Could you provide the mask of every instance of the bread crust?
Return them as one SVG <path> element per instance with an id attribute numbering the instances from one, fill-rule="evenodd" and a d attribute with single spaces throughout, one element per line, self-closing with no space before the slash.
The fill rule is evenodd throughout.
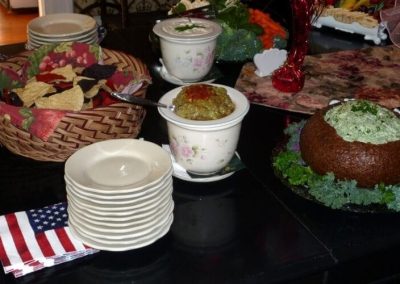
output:
<path id="1" fill-rule="evenodd" d="M 371 188 L 375 185 L 383 182 L 386 185 L 396 184 L 400 183 L 400 140 L 377 145 L 376 144 L 357 142 L 349 142 L 344 140 L 337 134 L 335 129 L 324 120 L 324 115 L 329 108 L 318 111 L 307 121 L 300 135 L 300 147 L 302 158 L 311 168 L 315 172 L 321 175 L 332 172 L 338 180 L 356 180 L 359 187 Z"/>

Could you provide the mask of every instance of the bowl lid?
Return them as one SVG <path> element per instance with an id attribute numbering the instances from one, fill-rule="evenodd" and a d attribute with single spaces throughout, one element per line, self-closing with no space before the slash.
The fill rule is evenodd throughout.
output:
<path id="1" fill-rule="evenodd" d="M 156 24 L 153 28 L 154 33 L 160 37 L 168 40 L 183 41 L 197 41 L 216 38 L 222 31 L 221 26 L 217 23 L 213 21 L 205 19 L 197 18 L 188 18 L 181 17 L 177 18 L 172 18 L 161 21 Z"/>
<path id="2" fill-rule="evenodd" d="M 159 107 L 158 110 L 161 115 L 165 119 L 170 122 L 180 126 L 188 129 L 199 130 L 203 130 L 207 131 L 216 130 L 229 126 L 234 125 L 242 121 L 242 120 L 247 113 L 249 109 L 250 105 L 247 97 L 237 90 L 233 88 L 224 85 L 216 84 L 209 84 L 209 85 L 218 87 L 222 87 L 226 89 L 228 94 L 234 103 L 235 105 L 235 109 L 232 113 L 227 116 L 220 119 L 210 120 L 205 121 L 195 120 L 186 119 L 179 116 L 173 112 L 168 109 Z M 185 86 L 181 86 L 174 89 L 168 92 L 160 98 L 159 102 L 167 105 L 172 104 L 172 101 Z"/>

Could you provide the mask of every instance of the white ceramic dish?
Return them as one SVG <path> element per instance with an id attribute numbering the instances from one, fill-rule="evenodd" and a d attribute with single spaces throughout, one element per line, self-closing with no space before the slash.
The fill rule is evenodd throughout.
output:
<path id="1" fill-rule="evenodd" d="M 154 214 L 140 218 L 131 220 L 127 219 L 119 220 L 115 220 L 109 221 L 103 218 L 96 219 L 91 216 L 82 213 L 78 208 L 74 208 L 68 209 L 68 214 L 72 213 L 74 216 L 78 216 L 84 222 L 96 226 L 101 226 L 109 229 L 109 230 L 113 229 L 117 229 L 130 228 L 134 226 L 139 226 L 146 223 L 151 222 L 156 219 L 164 215 L 172 213 L 174 209 L 174 202 L 168 202 L 164 207 L 160 207 L 158 211 Z"/>
<path id="2" fill-rule="evenodd" d="M 68 41 L 79 40 L 88 38 L 92 37 L 96 35 L 97 37 L 97 29 L 95 26 L 92 30 L 71 36 L 70 35 L 62 37 L 44 37 L 31 32 L 32 31 L 28 31 L 28 37 L 31 39 L 39 41 L 48 42 L 57 42 L 61 40 L 64 41 Z"/>
<path id="3" fill-rule="evenodd" d="M 73 41 L 77 42 L 81 42 L 91 44 L 97 43 L 98 42 L 98 38 L 97 34 L 94 34 L 89 37 L 85 37 L 80 39 L 66 39 L 58 40 L 60 39 L 53 40 L 49 40 L 47 41 L 38 39 L 31 37 L 29 37 L 29 41 L 34 44 L 39 45 L 53 44 L 57 43 L 66 42 L 73 42 Z"/>
<path id="4" fill-rule="evenodd" d="M 170 75 L 167 70 L 163 65 L 160 69 L 159 73 L 162 79 L 172 84 L 180 86 L 183 86 L 188 85 L 193 83 L 187 83 L 175 77 Z M 212 79 L 204 81 L 198 82 L 199 83 L 211 83 L 215 81 L 215 78 L 212 78 Z"/>
<path id="5" fill-rule="evenodd" d="M 120 214 L 104 212 L 97 212 L 86 208 L 82 208 L 79 204 L 77 206 L 71 198 L 68 198 L 69 205 L 67 206 L 71 207 L 71 211 L 79 213 L 84 215 L 87 219 L 118 224 L 125 223 L 129 223 L 142 222 L 148 218 L 149 218 L 155 214 L 155 211 L 164 210 L 171 205 L 171 198 L 166 202 L 158 207 L 158 210 L 153 210 L 145 212 L 139 213 L 134 213 L 126 212 L 126 214 Z"/>
<path id="6" fill-rule="evenodd" d="M 115 193 L 132 192 L 133 189 L 138 190 L 156 184 L 169 172 L 172 167 L 172 163 L 169 154 L 159 146 L 153 143 L 146 141 L 134 139 L 112 139 L 91 144 L 78 150 L 68 158 L 65 164 L 65 174 L 69 179 L 74 181 L 81 188 L 87 188 L 94 192 L 101 194 L 104 192 L 109 193 L 114 191 Z"/>
<path id="7" fill-rule="evenodd" d="M 75 188 L 79 189 L 80 193 L 92 198 L 105 199 L 109 200 L 114 199 L 134 197 L 138 198 L 142 196 L 147 194 L 150 189 L 162 187 L 165 184 L 171 180 L 173 170 L 172 166 L 163 177 L 159 180 L 155 182 L 149 183 L 148 185 L 142 186 L 138 188 L 134 187 L 130 189 L 126 189 L 122 190 L 118 189 L 110 188 L 107 190 L 103 189 L 100 191 L 96 189 L 86 187 L 78 184 L 70 178 L 68 176 L 64 175 L 65 182 Z"/>
<path id="8" fill-rule="evenodd" d="M 189 175 L 184 168 L 177 163 L 176 162 L 170 151 L 169 145 L 163 145 L 163 147 L 166 151 L 170 153 L 172 161 L 173 161 L 173 170 L 174 168 L 173 176 L 182 180 L 193 182 L 204 183 L 217 181 L 225 179 L 229 177 L 235 173 L 236 172 L 230 172 L 226 174 L 222 175 L 219 175 L 213 174 L 209 176 L 195 177 L 194 178 Z M 236 151 L 235 154 L 240 159 L 239 155 Z"/>
<path id="9" fill-rule="evenodd" d="M 82 208 L 82 210 L 91 210 L 94 212 L 110 213 L 115 214 L 127 215 L 136 214 L 140 214 L 148 211 L 152 211 L 163 204 L 171 197 L 172 193 L 172 185 L 170 188 L 165 190 L 162 194 L 156 196 L 152 199 L 145 202 L 132 202 L 131 204 L 117 205 L 107 205 L 109 206 L 102 205 L 98 205 L 93 202 L 88 202 L 88 200 L 84 200 L 77 196 L 69 194 L 67 195 L 68 199 L 72 201 L 78 207 Z"/>
<path id="10" fill-rule="evenodd" d="M 213 175 L 209 176 L 192 178 L 188 175 L 185 175 L 178 171 L 174 171 L 173 176 L 182 180 L 189 181 L 189 182 L 204 183 L 219 181 L 227 178 L 233 175 L 236 172 L 232 172 L 222 175 Z"/>
<path id="11" fill-rule="evenodd" d="M 57 14 L 51 14 L 36 18 L 32 20 L 28 23 L 28 31 L 36 35 L 44 37 L 60 37 L 73 36 L 85 33 L 92 30 L 96 27 L 96 21 L 91 17 L 83 14 L 73 13 L 59 13 Z"/>
<path id="12" fill-rule="evenodd" d="M 216 22 L 207 19 L 178 17 L 164 20 L 157 23 L 153 28 L 154 33 L 160 38 L 160 45 L 163 61 L 168 73 L 185 82 L 193 82 L 200 81 L 211 70 L 214 60 L 217 38 L 222 31 L 221 26 Z"/>
<path id="13" fill-rule="evenodd" d="M 227 165 L 235 153 L 239 138 L 242 120 L 249 110 L 249 103 L 247 98 L 240 92 L 233 88 L 227 86 L 216 84 L 208 84 L 215 87 L 221 87 L 226 89 L 228 94 L 235 105 L 235 110 L 227 116 L 220 119 L 204 121 L 185 119 L 166 109 L 158 108 L 159 113 L 167 122 L 169 141 L 172 153 L 176 162 L 186 170 L 201 175 L 209 175 L 218 171 Z M 179 87 L 170 91 L 161 97 L 159 102 L 165 104 L 171 104 L 183 87 Z"/>
<path id="14" fill-rule="evenodd" d="M 69 220 L 73 222 L 75 227 L 84 232 L 89 236 L 96 238 L 113 241 L 133 238 L 137 238 L 151 233 L 155 230 L 161 226 L 165 225 L 169 218 L 170 218 L 171 214 L 166 214 L 161 216 L 157 219 L 150 222 L 144 224 L 131 226 L 130 228 L 113 228 L 97 225 L 90 224 L 83 221 L 76 215 L 69 216 Z"/>
<path id="15" fill-rule="evenodd" d="M 68 221 L 70 227 L 73 227 L 74 231 L 75 231 L 87 237 L 102 243 L 113 244 L 117 245 L 126 244 L 130 244 L 135 243 L 142 240 L 145 240 L 157 235 L 164 227 L 169 225 L 169 223 L 172 223 L 173 218 L 173 214 L 171 214 L 165 218 L 164 222 L 152 227 L 150 230 L 146 230 L 146 232 L 132 234 L 130 236 L 122 234 L 117 234 L 117 238 L 108 238 L 108 236 L 103 233 L 98 234 L 94 233 L 86 228 L 84 228 L 79 224 L 73 218 Z"/>
<path id="16" fill-rule="evenodd" d="M 69 225 L 71 233 L 78 239 L 79 239 L 85 244 L 93 248 L 108 251 L 125 251 L 139 248 L 144 247 L 153 243 L 164 236 L 170 229 L 173 219 L 173 218 L 164 226 L 160 227 L 158 230 L 153 233 L 141 238 L 136 238 L 132 240 L 112 242 L 108 241 L 99 241 L 95 239 L 88 237 L 81 233 L 75 230 L 72 224 Z"/>
<path id="17" fill-rule="evenodd" d="M 167 189 L 172 188 L 172 177 L 168 178 L 162 183 L 154 187 L 148 188 L 143 194 L 137 195 L 134 194 L 122 196 L 121 195 L 115 196 L 105 196 L 92 194 L 88 194 L 84 191 L 77 187 L 72 184 L 67 184 L 66 186 L 67 192 L 82 199 L 95 204 L 99 206 L 106 205 L 104 206 L 110 205 L 114 206 L 119 205 L 123 206 L 130 205 L 141 202 L 146 202 L 146 201 L 154 198 L 159 195 L 163 194 Z"/>

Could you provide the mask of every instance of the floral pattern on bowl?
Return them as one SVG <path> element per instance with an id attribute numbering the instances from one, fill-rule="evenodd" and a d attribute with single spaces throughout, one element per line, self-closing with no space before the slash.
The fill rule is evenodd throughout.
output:
<path id="1" fill-rule="evenodd" d="M 192 164 L 195 159 L 206 160 L 207 158 L 205 154 L 203 153 L 207 150 L 198 145 L 190 145 L 188 139 L 184 136 L 177 137 L 174 136 L 170 139 L 171 143 L 170 145 L 172 153 L 175 155 L 173 156 L 179 157 L 184 160 L 185 160 L 186 163 Z"/>
<path id="2" fill-rule="evenodd" d="M 193 73 L 208 73 L 209 69 L 213 62 L 215 54 L 215 48 L 211 48 L 210 46 L 206 46 L 203 50 L 194 50 L 190 49 L 184 50 L 183 55 L 178 54 L 175 60 L 175 64 L 182 67 L 187 68 L 191 68 Z"/>

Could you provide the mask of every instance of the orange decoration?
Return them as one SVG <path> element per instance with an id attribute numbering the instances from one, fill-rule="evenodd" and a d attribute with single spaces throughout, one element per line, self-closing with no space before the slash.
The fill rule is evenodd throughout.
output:
<path id="1" fill-rule="evenodd" d="M 273 20 L 269 15 L 270 14 L 265 13 L 258 9 L 249 8 L 249 12 L 250 16 L 249 21 L 250 23 L 257 24 L 262 27 L 264 32 L 260 37 L 262 43 L 264 48 L 267 49 L 272 48 L 274 44 L 274 38 L 278 36 L 284 39 L 288 38 L 287 37 L 287 33 L 285 29 L 278 23 Z"/>

